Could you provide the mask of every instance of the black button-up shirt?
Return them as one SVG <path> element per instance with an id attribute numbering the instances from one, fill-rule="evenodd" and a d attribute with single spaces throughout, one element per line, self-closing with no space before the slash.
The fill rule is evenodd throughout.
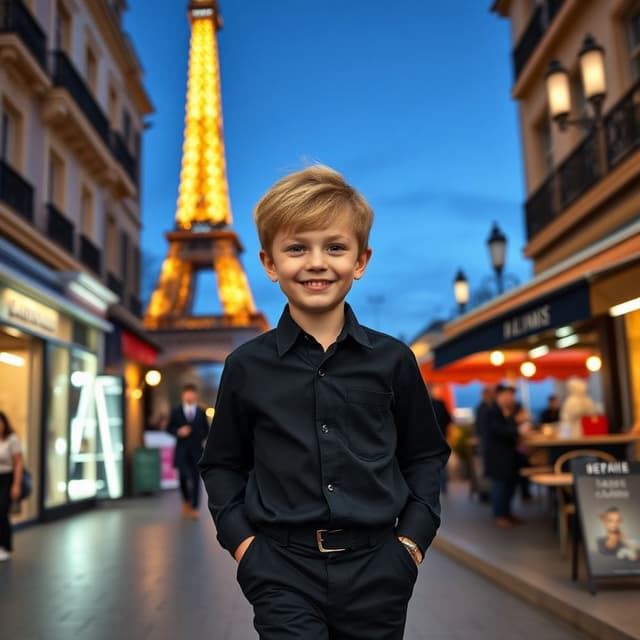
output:
<path id="1" fill-rule="evenodd" d="M 200 465 L 220 543 L 232 554 L 243 539 L 256 533 L 261 524 L 313 525 L 322 528 L 393 525 L 397 521 L 397 533 L 413 539 L 424 552 L 431 542 L 440 523 L 439 477 L 450 451 L 436 423 L 430 399 L 413 354 L 405 344 L 386 335 L 360 326 L 349 306 L 345 304 L 345 326 L 335 343 L 325 352 L 312 336 L 306 335 L 285 310 L 276 328 L 239 347 L 227 359 L 221 380 L 212 427 Z"/>

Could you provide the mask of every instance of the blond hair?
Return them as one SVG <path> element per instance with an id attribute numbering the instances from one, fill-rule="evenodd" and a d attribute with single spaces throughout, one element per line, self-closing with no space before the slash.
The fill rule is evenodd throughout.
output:
<path id="1" fill-rule="evenodd" d="M 262 248 L 266 253 L 271 254 L 274 237 L 282 229 L 301 231 L 315 230 L 328 228 L 340 215 L 347 215 L 357 238 L 360 254 L 368 248 L 369 235 L 373 220 L 373 211 L 363 196 L 346 182 L 340 174 L 327 166 L 316 164 L 286 176 L 276 182 L 260 200 L 254 209 L 254 218 Z"/>

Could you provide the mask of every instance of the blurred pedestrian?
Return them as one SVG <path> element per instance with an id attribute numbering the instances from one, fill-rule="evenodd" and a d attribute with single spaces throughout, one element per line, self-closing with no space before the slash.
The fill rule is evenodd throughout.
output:
<path id="1" fill-rule="evenodd" d="M 0 411 L 0 561 L 6 561 L 11 557 L 12 547 L 12 533 L 9 515 L 11 504 L 20 502 L 22 477 L 24 467 L 21 444 L 17 435 L 13 429 L 6 414 Z"/>
<path id="2" fill-rule="evenodd" d="M 181 404 L 171 411 L 166 431 L 177 438 L 174 457 L 174 466 L 178 471 L 180 489 L 183 498 L 182 515 L 196 520 L 199 514 L 200 478 L 197 465 L 202 453 L 209 429 L 208 422 L 205 412 L 198 405 L 198 388 L 193 384 L 185 384 L 182 389 L 181 398 Z"/>
<path id="3" fill-rule="evenodd" d="M 556 395 L 550 395 L 548 398 L 548 403 L 546 408 L 541 412 L 539 420 L 540 424 L 550 424 L 559 422 L 560 412 L 560 406 L 558 398 Z"/>
<path id="4" fill-rule="evenodd" d="M 518 428 L 514 414 L 515 404 L 515 388 L 509 385 L 499 384 L 496 388 L 495 402 L 489 410 L 486 424 L 485 449 L 486 472 L 491 480 L 490 497 L 493 514 L 497 525 L 504 528 L 512 527 L 518 520 L 511 514 L 511 503 L 517 482 L 517 452 Z"/>
<path id="5" fill-rule="evenodd" d="M 437 423 L 445 439 L 448 439 L 450 426 L 452 426 L 453 421 L 450 413 L 444 400 L 444 388 L 440 385 L 434 385 L 431 389 L 432 404 Z M 448 486 L 448 474 L 447 465 L 441 470 L 440 483 L 441 493 L 446 494 Z"/>

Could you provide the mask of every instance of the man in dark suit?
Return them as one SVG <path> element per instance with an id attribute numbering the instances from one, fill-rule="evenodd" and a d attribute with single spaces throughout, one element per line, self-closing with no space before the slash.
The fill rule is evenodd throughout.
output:
<path id="1" fill-rule="evenodd" d="M 508 385 L 499 384 L 496 389 L 495 402 L 488 411 L 484 428 L 484 456 L 486 467 L 485 471 L 491 480 L 490 496 L 492 509 L 496 524 L 501 527 L 506 528 L 511 527 L 519 521 L 511 514 L 511 504 L 518 476 L 517 455 L 518 427 L 514 416 L 515 402 L 515 389 Z"/>
<path id="2" fill-rule="evenodd" d="M 172 410 L 167 428 L 167 432 L 172 434 L 177 439 L 174 458 L 174 465 L 178 470 L 180 487 L 183 498 L 182 513 L 184 517 L 198 518 L 198 512 L 200 489 L 200 478 L 197 465 L 202 453 L 204 444 L 209 430 L 208 420 L 203 410 L 197 405 L 198 395 L 197 387 L 192 384 L 187 384 L 182 388 L 181 399 L 181 405 L 176 407 Z"/>

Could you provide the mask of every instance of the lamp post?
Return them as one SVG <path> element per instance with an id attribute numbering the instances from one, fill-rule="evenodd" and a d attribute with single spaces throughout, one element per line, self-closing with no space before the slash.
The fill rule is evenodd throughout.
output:
<path id="1" fill-rule="evenodd" d="M 459 269 L 454 280 L 454 295 L 459 308 L 459 313 L 463 314 L 466 308 L 466 306 L 469 300 L 469 283 L 461 268 Z"/>
<path id="2" fill-rule="evenodd" d="M 505 263 L 506 253 L 507 238 L 494 221 L 487 243 L 489 249 L 492 265 L 496 274 L 496 278 L 498 294 L 502 294 L 504 290 L 503 271 Z"/>
<path id="3" fill-rule="evenodd" d="M 582 114 L 578 119 L 570 119 L 571 105 L 571 92 L 568 72 L 557 59 L 551 60 L 546 76 L 546 85 L 548 105 L 551 117 L 558 125 L 561 131 L 565 131 L 569 126 L 579 126 L 596 131 L 599 153 L 599 161 L 601 172 L 606 171 L 606 151 L 602 112 L 602 107 L 607 91 L 604 63 L 604 49 L 589 33 L 585 38 L 581 49 L 578 54 L 581 78 L 584 95 L 591 106 L 592 116 Z"/>

